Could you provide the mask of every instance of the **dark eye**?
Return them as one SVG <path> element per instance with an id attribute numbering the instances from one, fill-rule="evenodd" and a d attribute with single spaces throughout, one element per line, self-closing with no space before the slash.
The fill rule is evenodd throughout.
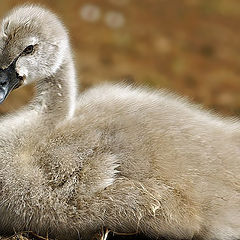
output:
<path id="1" fill-rule="evenodd" d="M 30 45 L 24 49 L 23 53 L 25 54 L 29 54 L 33 52 L 34 48 L 34 46 L 32 45 Z"/>

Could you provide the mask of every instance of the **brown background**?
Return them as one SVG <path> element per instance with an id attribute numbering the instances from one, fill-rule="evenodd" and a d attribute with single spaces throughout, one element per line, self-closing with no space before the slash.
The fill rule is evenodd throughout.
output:
<path id="1" fill-rule="evenodd" d="M 125 81 L 139 85 L 145 85 L 155 88 L 167 88 L 182 95 L 187 96 L 195 102 L 200 103 L 225 115 L 239 116 L 240 112 L 240 35 L 239 31 L 240 19 L 240 0 L 87 0 L 40 0 L 38 1 L 29 1 L 42 4 L 50 8 L 60 16 L 69 29 L 81 86 L 82 90 L 92 85 L 105 81 Z M 33 87 L 31 86 L 14 91 L 5 103 L 0 106 L 0 113 L 5 113 L 18 108 L 29 100 L 33 93 Z M 1 0 L 0 4 L 0 16 L 4 15 L 8 10 L 25 1 Z"/>
<path id="2" fill-rule="evenodd" d="M 31 2 L 40 3 L 50 8 L 59 15 L 69 29 L 70 35 L 82 89 L 103 81 L 121 81 L 126 78 L 128 82 L 150 86 L 154 88 L 167 88 L 184 96 L 188 96 L 195 102 L 203 104 L 226 115 L 238 115 L 240 111 L 240 36 L 239 32 L 240 18 L 240 0 L 87 0 L 40 0 Z M 4 104 L 0 106 L 1 113 L 13 110 L 26 103 L 32 95 L 32 86 L 15 91 Z M 1 0 L 0 16 L 4 16 L 9 9 L 26 1 Z M 88 11 L 83 10 L 86 6 L 90 7 Z M 110 23 L 106 20 L 111 14 Z"/>

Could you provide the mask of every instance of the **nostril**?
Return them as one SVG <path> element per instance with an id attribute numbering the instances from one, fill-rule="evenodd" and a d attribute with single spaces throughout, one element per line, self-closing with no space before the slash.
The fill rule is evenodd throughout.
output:
<path id="1" fill-rule="evenodd" d="M 5 87 L 7 85 L 7 81 L 4 81 L 0 83 L 2 87 Z"/>
<path id="2" fill-rule="evenodd" d="M 0 82 L 0 86 L 2 87 L 6 87 L 7 85 L 7 81 L 3 80 L 4 81 Z"/>

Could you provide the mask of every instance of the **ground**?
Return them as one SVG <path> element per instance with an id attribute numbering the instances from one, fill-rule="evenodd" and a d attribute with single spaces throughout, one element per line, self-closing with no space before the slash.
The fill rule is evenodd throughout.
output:
<path id="1" fill-rule="evenodd" d="M 236 0 L 111 0 L 39 0 L 30 2 L 43 4 L 59 14 L 69 30 L 79 78 L 80 90 L 105 81 L 117 82 L 122 81 L 137 85 L 146 85 L 155 89 L 166 88 L 190 99 L 224 115 L 238 116 L 240 112 L 240 36 L 239 28 L 240 16 L 240 1 Z M 29 86 L 15 91 L 0 108 L 0 113 L 4 114 L 14 110 L 27 103 L 33 94 L 33 87 Z M 26 1 L 8 0 L 1 0 L 0 16 L 4 16 L 7 11 L 17 4 L 23 3 Z M 124 237 L 125 240 L 131 237 Z"/>

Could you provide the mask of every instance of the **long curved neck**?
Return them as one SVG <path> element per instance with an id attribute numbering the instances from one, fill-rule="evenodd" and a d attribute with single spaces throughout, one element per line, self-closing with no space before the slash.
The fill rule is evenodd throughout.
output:
<path id="1" fill-rule="evenodd" d="M 41 121 L 49 125 L 55 124 L 64 120 L 72 117 L 74 113 L 75 109 L 75 103 L 76 99 L 77 87 L 75 76 L 75 70 L 72 58 L 69 50 L 64 58 L 64 59 L 62 64 L 55 74 L 48 78 L 39 80 L 36 85 L 37 92 L 35 97 L 30 105 L 30 108 L 36 111 L 40 114 Z"/>
<path id="2" fill-rule="evenodd" d="M 0 133 L 0 141 L 2 138 L 6 140 L 9 137 L 11 138 L 11 134 L 9 135 L 9 129 L 16 130 L 12 131 L 15 135 L 19 132 L 19 136 L 24 137 L 24 135 L 29 133 L 29 129 L 34 128 L 34 132 L 37 134 L 41 134 L 43 130 L 45 131 L 46 129 L 50 130 L 57 125 L 65 120 L 70 118 L 73 116 L 75 109 L 75 104 L 77 92 L 77 85 L 75 77 L 75 70 L 70 50 L 68 51 L 64 56 L 62 64 L 54 75 L 48 78 L 37 81 L 36 88 L 36 94 L 35 96 L 28 106 L 19 111 L 2 118 L 1 117 Z"/>

